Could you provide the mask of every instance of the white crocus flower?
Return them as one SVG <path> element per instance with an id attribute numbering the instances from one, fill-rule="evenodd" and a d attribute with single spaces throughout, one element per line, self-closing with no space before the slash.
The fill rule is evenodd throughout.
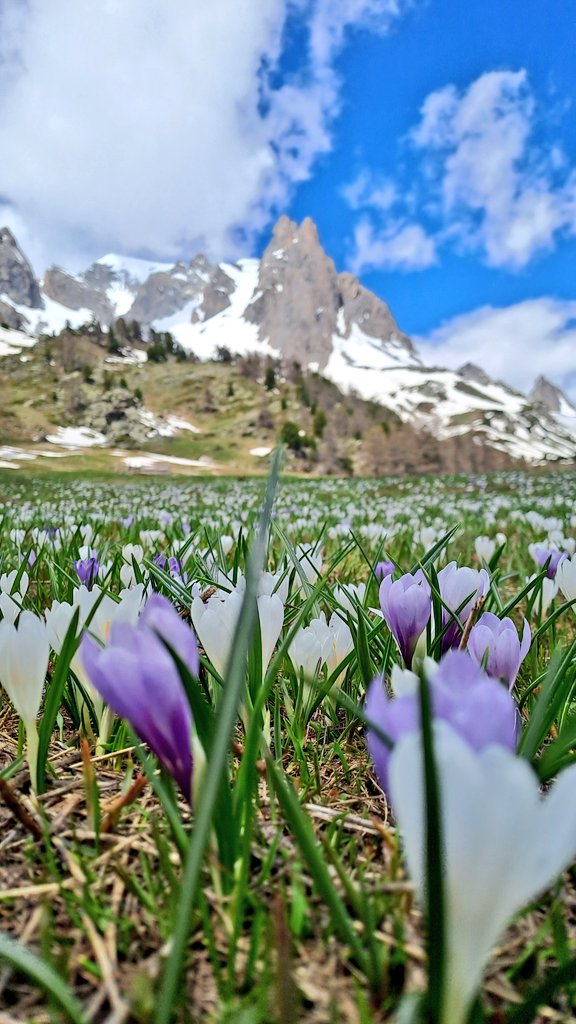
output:
<path id="1" fill-rule="evenodd" d="M 324 659 L 327 665 L 328 673 L 330 676 L 346 657 L 353 648 L 353 638 L 349 627 L 337 613 L 333 613 L 328 624 L 328 637 L 324 647 Z M 339 683 L 344 673 L 343 671 L 338 677 L 335 686 Z"/>
<path id="2" fill-rule="evenodd" d="M 366 583 L 357 584 L 349 583 L 336 585 L 333 590 L 333 595 L 335 599 L 341 607 L 340 613 L 341 617 L 345 617 L 345 613 L 349 612 L 352 616 L 357 617 L 357 605 L 363 606 L 366 590 Z"/>
<path id="3" fill-rule="evenodd" d="M 550 887 L 576 855 L 576 765 L 566 769 L 544 799 L 540 796 L 538 780 L 527 762 L 501 747 L 491 745 L 478 754 L 447 726 L 435 727 L 435 753 L 440 789 L 446 919 L 446 952 L 442 1011 L 439 1024 L 465 1024 L 491 951 L 505 927 L 520 909 Z M 425 807 L 420 734 L 408 733 L 396 746 L 390 760 L 390 791 L 401 832 L 409 871 L 421 901 L 425 892 Z"/>
<path id="4" fill-rule="evenodd" d="M 302 575 L 311 586 L 315 585 L 320 577 L 322 566 L 324 553 L 322 547 L 317 548 L 312 545 L 296 545 L 295 552 L 298 563 L 293 585 L 293 592 L 296 596 L 303 588 Z"/>
<path id="5" fill-rule="evenodd" d="M 124 559 L 124 563 L 120 569 L 120 579 L 124 588 L 129 588 L 136 585 L 136 577 L 134 569 L 134 563 L 141 567 L 144 557 L 144 550 L 142 545 L 129 543 L 122 547 L 122 555 Z"/>
<path id="6" fill-rule="evenodd" d="M 296 671 L 301 669 L 305 677 L 312 678 L 321 666 L 323 661 L 322 652 L 322 644 L 314 628 L 311 625 L 298 630 L 288 648 L 288 655 Z"/>
<path id="7" fill-rule="evenodd" d="M 191 609 L 192 621 L 200 641 L 209 659 L 218 673 L 223 677 L 229 661 L 234 634 L 245 594 L 245 580 L 242 585 L 228 593 L 222 592 L 211 597 L 205 604 L 199 596 L 194 597 Z M 257 603 L 262 645 L 262 671 L 264 675 L 271 659 L 273 651 L 281 631 L 284 617 L 284 606 L 277 594 L 268 595 L 262 594 L 257 599 Z"/>
<path id="8" fill-rule="evenodd" d="M 199 639 L 209 659 L 219 675 L 223 677 L 228 663 L 234 634 L 240 613 L 244 594 L 236 589 L 228 593 L 223 592 L 213 595 L 206 603 L 198 595 L 194 598 L 191 608 L 192 621 Z"/>
<path id="9" fill-rule="evenodd" d="M 563 596 L 568 600 L 573 600 L 576 596 L 576 557 L 572 556 L 571 558 L 566 558 L 560 561 L 557 571 L 555 581 Z"/>
<path id="10" fill-rule="evenodd" d="M 475 551 L 481 562 L 489 563 L 496 549 L 496 542 L 487 536 L 478 536 L 475 540 Z"/>
<path id="11" fill-rule="evenodd" d="M 0 681 L 4 687 L 15 709 L 25 725 L 27 740 L 27 754 L 33 791 L 37 790 L 37 761 L 38 739 L 36 721 L 41 701 L 49 659 L 49 647 L 45 623 L 30 611 L 22 611 L 17 627 L 6 621 L 0 622 Z"/>
<path id="12" fill-rule="evenodd" d="M 55 601 L 45 615 L 47 636 L 51 647 L 56 653 L 60 653 L 76 608 L 80 609 L 79 619 L 76 634 L 79 636 L 98 601 L 100 602 L 87 627 L 90 633 L 105 645 L 108 641 L 111 626 L 113 621 L 135 623 L 140 613 L 145 597 L 144 585 L 140 583 L 134 587 L 121 591 L 118 602 L 95 586 L 90 590 L 82 585 L 74 591 L 72 603 Z M 88 693 L 92 702 L 99 727 L 99 745 L 107 741 L 113 718 L 97 691 L 93 688 L 85 672 L 78 650 L 71 659 L 70 667 Z M 90 731 L 89 722 L 81 692 L 76 687 L 76 691 L 85 730 Z"/>
<path id="13" fill-rule="evenodd" d="M 329 677 L 353 648 L 353 640 L 349 627 L 338 614 L 334 612 L 328 624 L 323 611 L 318 618 L 312 619 L 308 625 L 297 632 L 289 647 L 288 654 L 296 671 L 302 669 L 305 676 L 312 677 L 321 666 L 326 664 Z M 340 682 L 340 676 L 335 682 Z"/>
<path id="14" fill-rule="evenodd" d="M 13 624 L 20 613 L 22 603 L 27 593 L 29 582 L 29 578 L 27 573 L 23 572 L 17 588 L 15 590 L 15 583 L 19 570 L 15 568 L 12 572 L 0 575 L 0 611 L 4 620 Z"/>
<path id="15" fill-rule="evenodd" d="M 257 599 L 258 612 L 260 628 L 262 649 L 262 676 L 264 676 L 272 657 L 273 651 L 282 629 L 284 618 L 284 605 L 277 593 L 270 595 L 260 595 Z"/>
<path id="16" fill-rule="evenodd" d="M 543 617 L 547 612 L 552 601 L 558 593 L 558 573 L 555 579 L 550 579 L 547 577 L 543 577 L 538 586 L 538 593 L 534 602 L 532 611 L 534 615 L 541 614 Z M 528 583 L 536 578 L 536 574 L 529 576 Z"/>
<path id="17" fill-rule="evenodd" d="M 280 570 L 274 573 L 268 571 L 261 573 L 258 585 L 258 595 L 270 595 L 273 593 L 277 594 L 283 604 L 285 603 L 288 597 L 289 589 L 289 574 Z"/>

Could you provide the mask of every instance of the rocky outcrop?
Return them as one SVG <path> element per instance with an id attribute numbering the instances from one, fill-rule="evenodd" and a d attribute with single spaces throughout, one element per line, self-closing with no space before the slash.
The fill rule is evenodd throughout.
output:
<path id="1" fill-rule="evenodd" d="M 182 310 L 192 302 L 200 305 L 205 301 L 214 279 L 219 275 L 227 280 L 230 286 L 228 293 L 233 289 L 233 282 L 217 267 L 212 266 L 203 254 L 199 254 L 188 266 L 179 263 L 169 270 L 154 273 L 138 288 L 133 305 L 126 315 L 130 319 L 136 320 L 147 325 L 157 320 L 161 320 Z M 213 303 L 213 308 L 218 312 L 217 303 Z M 229 300 L 223 305 L 218 308 L 225 308 Z"/>
<path id="2" fill-rule="evenodd" d="M 399 329 L 386 304 L 375 295 L 363 287 L 351 273 L 336 273 L 335 265 L 322 248 L 315 225 L 309 217 L 299 226 L 284 215 L 276 224 L 271 241 L 261 260 L 257 295 L 245 311 L 245 318 L 258 325 L 260 339 L 265 340 L 284 357 L 299 361 L 302 365 L 315 364 L 321 372 L 328 363 L 332 352 L 334 335 L 349 338 L 355 325 L 385 348 L 400 350 L 403 358 L 413 361 L 417 358 L 413 344 Z"/>
<path id="3" fill-rule="evenodd" d="M 25 330 L 28 323 L 27 319 L 22 315 L 7 302 L 0 301 L 0 325 L 16 330 Z"/>
<path id="4" fill-rule="evenodd" d="M 230 306 L 230 297 L 234 290 L 234 281 L 224 272 L 219 265 L 211 269 L 210 278 L 205 286 L 200 305 L 192 312 L 192 322 L 204 321 L 209 319 Z"/>
<path id="5" fill-rule="evenodd" d="M 360 284 L 357 278 L 349 272 L 338 274 L 338 283 L 343 322 L 345 326 L 344 337 L 349 337 L 354 325 L 358 326 L 364 334 L 391 345 L 395 345 L 402 350 L 404 355 L 417 360 L 416 350 L 408 336 L 400 331 L 386 303 Z"/>
<path id="6" fill-rule="evenodd" d="M 457 372 L 466 380 L 477 384 L 486 385 L 493 383 L 492 379 L 489 376 L 482 368 L 472 362 L 468 362 L 459 368 Z"/>
<path id="7" fill-rule="evenodd" d="M 125 389 L 113 388 L 96 401 L 91 403 L 88 411 L 83 413 L 84 425 L 105 435 L 108 444 L 129 445 L 135 447 L 142 445 L 156 432 L 150 428 L 150 415 L 145 412 L 136 398 Z"/>
<path id="8" fill-rule="evenodd" d="M 534 404 L 544 407 L 548 411 L 552 413 L 574 413 L 576 416 L 576 409 L 568 399 L 562 390 L 543 376 L 539 376 L 536 380 L 528 396 L 529 400 Z"/>
<path id="9" fill-rule="evenodd" d="M 36 309 L 43 308 L 43 302 L 39 286 L 31 266 L 8 228 L 4 227 L 0 231 L 0 296 L 4 295 L 14 303 Z"/>
<path id="10" fill-rule="evenodd" d="M 49 298 L 72 310 L 85 309 L 94 315 L 98 321 L 104 324 L 110 324 L 114 318 L 114 310 L 105 293 L 85 283 L 81 279 L 68 274 L 56 266 L 46 271 L 43 282 L 43 292 Z"/>
<path id="11" fill-rule="evenodd" d="M 304 366 L 312 362 L 321 370 L 327 363 L 332 350 L 332 336 L 336 332 L 339 303 L 339 293 L 337 275 L 333 261 L 328 258 L 320 245 L 316 228 L 310 219 L 306 218 L 300 227 L 284 215 L 276 224 L 272 239 L 263 255 L 260 267 L 257 296 L 243 313 L 246 320 L 258 324 L 260 340 L 266 340 L 283 356 L 299 362 Z"/>

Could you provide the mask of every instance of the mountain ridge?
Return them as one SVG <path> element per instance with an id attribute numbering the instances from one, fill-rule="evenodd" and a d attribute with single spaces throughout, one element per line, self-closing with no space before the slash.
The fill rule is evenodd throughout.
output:
<path id="1" fill-rule="evenodd" d="M 538 463 L 552 458 L 573 461 L 576 455 L 576 410 L 561 391 L 548 382 L 537 382 L 528 397 L 491 378 L 471 361 L 458 372 L 425 365 L 411 340 L 399 327 L 386 303 L 367 289 L 351 273 L 339 272 L 321 245 L 315 223 L 308 217 L 299 225 L 284 215 L 278 220 L 261 260 L 241 259 L 234 264 L 212 263 L 201 253 L 190 261 L 172 264 L 108 254 L 77 275 L 53 266 L 39 282 L 9 229 L 0 230 L 0 322 L 33 335 L 59 331 L 68 322 L 72 328 L 91 319 L 113 331 L 119 319 L 138 322 L 145 337 L 155 332 L 170 332 L 183 350 L 201 359 L 214 358 L 223 347 L 242 356 L 249 353 L 321 374 L 342 389 L 376 402 L 416 428 L 443 440 L 466 436 L 514 458 Z"/>

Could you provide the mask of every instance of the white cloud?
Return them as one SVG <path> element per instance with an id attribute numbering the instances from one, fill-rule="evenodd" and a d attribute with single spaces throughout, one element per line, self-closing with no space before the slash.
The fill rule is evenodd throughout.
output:
<path id="1" fill-rule="evenodd" d="M 342 195 L 351 209 L 356 210 L 363 208 L 370 208 L 374 210 L 388 211 L 398 200 L 398 192 L 395 184 L 391 179 L 376 176 L 364 169 L 356 178 L 342 189 Z"/>
<path id="2" fill-rule="evenodd" d="M 521 270 L 538 254 L 554 248 L 561 234 L 576 234 L 576 174 L 558 142 L 547 137 L 546 126 L 530 88 L 526 71 L 487 71 L 462 91 L 450 84 L 429 94 L 422 104 L 419 122 L 405 139 L 398 164 L 405 169 L 394 182 L 383 177 L 395 216 L 405 223 L 418 220 L 429 241 L 429 253 L 450 247 L 478 254 L 490 266 Z M 363 218 L 370 217 L 373 237 L 380 238 L 391 230 L 384 215 L 388 212 L 373 184 L 375 172 L 364 169 L 342 192 L 352 209 L 363 209 Z M 359 252 L 352 261 L 361 266 Z M 409 260 L 404 269 L 413 269 Z"/>
<path id="3" fill-rule="evenodd" d="M 434 240 L 426 234 L 421 225 L 391 221 L 384 230 L 376 233 L 369 219 L 362 219 L 355 229 L 353 254 L 348 264 L 351 271 L 357 274 L 370 268 L 397 269 L 405 271 L 420 270 L 433 265 L 437 260 Z"/>
<path id="4" fill-rule="evenodd" d="M 500 379 L 522 391 L 529 390 L 537 376 L 543 375 L 565 389 L 573 401 L 576 400 L 576 382 L 574 378 L 574 354 L 576 350 L 576 301 L 562 301 L 547 296 L 502 308 L 486 306 L 451 319 L 425 337 L 415 339 L 427 364 L 446 366 L 455 370 L 467 362 L 474 362 L 493 378 Z"/>
<path id="5" fill-rule="evenodd" d="M 420 122 L 412 133 L 412 143 L 428 158 L 429 188 L 439 188 L 446 227 L 455 222 L 459 230 L 455 233 L 467 247 L 483 251 L 487 264 L 521 269 L 539 252 L 553 247 L 558 231 L 576 231 L 576 175 L 564 168 L 565 159 L 559 147 L 554 145 L 549 151 L 536 143 L 534 135 L 537 124 L 537 107 L 529 87 L 526 70 L 486 72 L 462 92 L 451 85 L 430 94 L 422 105 Z"/>
<path id="6" fill-rule="evenodd" d="M 69 263 L 112 248 L 176 256 L 203 247 L 220 256 L 234 254 L 236 230 L 249 235 L 263 226 L 286 202 L 294 183 L 309 177 L 316 157 L 330 149 L 332 127 L 339 108 L 340 83 L 333 64 L 351 29 L 383 30 L 410 0 L 260 0 L 210 0 L 210 4 L 183 0 L 104 0 L 95 6 L 87 0 L 31 0 L 25 5 L 0 5 L 0 197 L 4 197 L 4 220 L 23 222 L 35 239 L 38 260 L 47 252 Z M 298 68 L 278 87 L 274 75 L 278 69 L 288 16 L 301 18 L 309 34 Z"/>

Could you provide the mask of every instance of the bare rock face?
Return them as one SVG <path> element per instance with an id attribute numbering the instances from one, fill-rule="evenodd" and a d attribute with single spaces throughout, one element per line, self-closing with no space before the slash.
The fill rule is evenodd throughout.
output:
<path id="1" fill-rule="evenodd" d="M 193 312 L 194 319 L 207 319 L 229 305 L 229 294 L 233 291 L 234 283 L 218 266 L 213 266 L 203 254 L 199 254 L 187 266 L 181 263 L 177 264 L 168 271 L 161 271 L 151 274 L 138 290 L 133 304 L 126 317 L 148 324 L 179 312 L 191 302 L 195 302 L 197 306 Z M 200 316 L 196 311 L 201 311 Z"/>
<path id="2" fill-rule="evenodd" d="M 197 309 L 193 312 L 192 323 L 196 320 L 207 320 L 230 306 L 230 297 L 235 287 L 234 282 L 219 265 L 212 269 L 209 280 L 205 287 L 201 301 Z"/>
<path id="3" fill-rule="evenodd" d="M 110 324 L 114 318 L 114 311 L 105 293 L 78 278 L 68 274 L 56 266 L 46 271 L 43 282 L 43 291 L 46 296 L 72 310 L 85 309 L 93 313 L 102 324 Z"/>
<path id="4" fill-rule="evenodd" d="M 321 370 L 326 364 L 332 351 L 332 335 L 336 332 L 339 301 L 337 276 L 333 261 L 327 257 L 320 244 L 315 226 L 307 217 L 300 226 L 283 215 L 275 226 L 272 239 L 264 253 L 261 261 L 257 296 L 244 312 L 245 319 L 258 324 L 260 340 L 267 339 L 272 347 L 279 350 L 282 356 L 303 364 L 317 363 Z"/>
<path id="5" fill-rule="evenodd" d="M 44 308 L 39 286 L 30 265 L 9 229 L 5 227 L 0 230 L 0 295 L 4 295 L 15 303 L 35 309 Z"/>
<path id="6" fill-rule="evenodd" d="M 22 315 L 7 302 L 0 301 L 0 324 L 12 329 L 19 330 L 25 329 L 28 323 L 27 319 Z"/>
<path id="7" fill-rule="evenodd" d="M 483 385 L 488 385 L 493 382 L 487 373 L 480 367 L 472 362 L 468 362 L 459 368 L 457 372 L 466 380 L 475 383 Z"/>
<path id="8" fill-rule="evenodd" d="M 349 338 L 355 323 L 366 334 L 380 342 L 385 347 L 401 348 L 408 359 L 417 357 L 409 339 L 400 332 L 386 304 L 360 285 L 353 275 L 346 273 L 338 274 L 333 263 L 321 246 L 315 224 L 307 217 L 300 226 L 283 215 L 276 224 L 271 242 L 265 251 L 261 262 L 257 295 L 245 311 L 244 318 L 259 325 L 259 336 L 280 352 L 282 356 L 299 362 L 303 365 L 316 364 L 320 370 L 324 369 L 332 352 L 334 334 Z"/>
<path id="9" fill-rule="evenodd" d="M 417 352 L 408 336 L 400 331 L 386 303 L 360 284 L 354 275 L 345 272 L 338 275 L 338 280 L 343 318 L 345 326 L 344 337 L 349 337 L 354 323 L 366 334 L 387 343 L 392 343 L 406 350 L 406 354 L 417 359 Z"/>
<path id="10" fill-rule="evenodd" d="M 539 376 L 536 380 L 528 396 L 532 404 L 540 405 L 550 412 L 554 413 L 567 412 L 571 410 L 576 411 L 561 389 L 543 376 Z"/>

